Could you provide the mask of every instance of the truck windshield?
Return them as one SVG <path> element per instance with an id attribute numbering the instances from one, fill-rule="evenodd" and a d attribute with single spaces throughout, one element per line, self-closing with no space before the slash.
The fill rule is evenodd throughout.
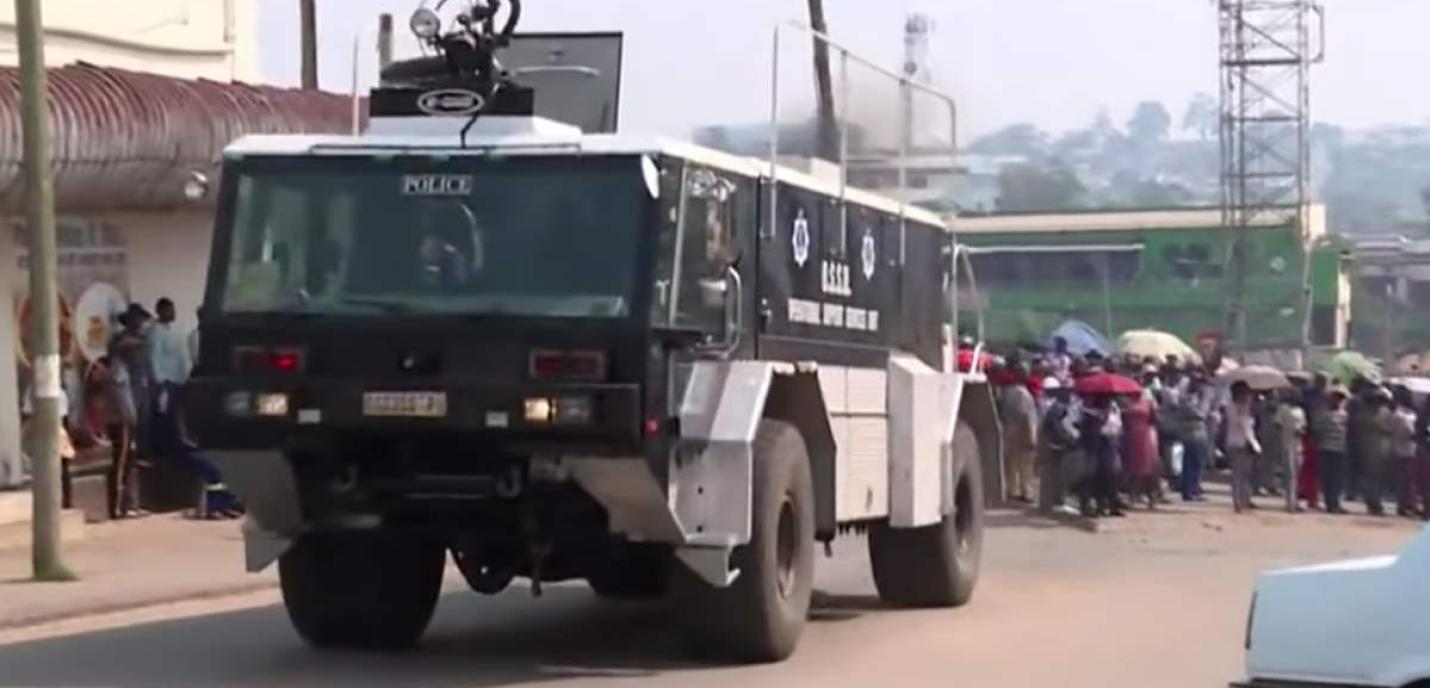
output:
<path id="1" fill-rule="evenodd" d="M 628 316 L 636 278 L 639 233 L 649 200 L 636 157 L 551 157 L 420 159 L 398 158 L 252 159 L 232 163 L 227 173 L 237 179 L 230 187 L 232 222 L 219 224 L 226 252 L 223 272 L 212 286 L 220 290 L 216 300 L 226 312 L 383 313 L 454 313 L 613 318 Z"/>

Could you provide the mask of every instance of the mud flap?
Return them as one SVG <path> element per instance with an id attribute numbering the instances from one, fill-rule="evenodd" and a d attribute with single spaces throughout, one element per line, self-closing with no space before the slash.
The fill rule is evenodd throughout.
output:
<path id="1" fill-rule="evenodd" d="M 244 503 L 246 515 L 243 527 L 246 567 L 249 572 L 259 572 L 278 559 L 290 546 L 303 527 L 303 521 L 296 478 L 285 456 L 278 451 L 243 451 L 223 450 L 206 453 L 220 469 L 225 481 Z"/>
<path id="2" fill-rule="evenodd" d="M 725 588 L 739 575 L 728 568 L 733 549 L 750 541 L 752 524 L 753 443 L 775 375 L 794 372 L 792 365 L 760 361 L 698 361 L 689 366 L 679 398 L 680 440 L 668 460 L 665 483 L 661 485 L 643 459 L 567 458 L 573 479 L 609 512 L 613 531 L 636 541 L 676 544 L 678 558 L 709 583 Z"/>
<path id="3" fill-rule="evenodd" d="M 915 357 L 895 354 L 888 363 L 889 449 L 889 524 L 895 528 L 917 528 L 939 523 L 943 517 L 942 492 L 945 458 L 944 438 L 933 429 L 943 429 L 952 413 L 951 404 L 957 404 L 948 388 L 950 377 L 931 368 Z"/>

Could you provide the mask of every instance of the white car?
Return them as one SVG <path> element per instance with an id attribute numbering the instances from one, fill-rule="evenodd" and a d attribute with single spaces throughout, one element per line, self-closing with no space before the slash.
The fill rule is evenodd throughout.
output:
<path id="1" fill-rule="evenodd" d="M 1430 688 L 1430 528 L 1417 535 L 1400 554 L 1267 572 L 1260 575 L 1251 604 L 1246 635 L 1248 680 L 1233 684 L 1233 688 Z"/>

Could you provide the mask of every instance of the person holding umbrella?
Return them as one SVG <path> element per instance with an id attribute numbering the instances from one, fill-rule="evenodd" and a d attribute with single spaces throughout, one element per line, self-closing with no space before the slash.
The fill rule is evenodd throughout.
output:
<path id="1" fill-rule="evenodd" d="M 1366 437 L 1363 441 L 1360 455 L 1359 476 L 1362 481 L 1361 492 L 1369 515 L 1384 516 L 1383 500 L 1385 488 L 1385 477 L 1389 467 L 1393 440 L 1396 431 L 1397 419 L 1394 412 L 1391 392 L 1383 386 L 1375 385 L 1370 388 L 1366 405 L 1367 420 Z"/>
<path id="2" fill-rule="evenodd" d="M 1122 433 L 1122 418 L 1113 394 L 1097 393 L 1089 397 L 1078 429 L 1087 470 L 1078 485 L 1079 510 L 1085 517 L 1108 516 L 1120 517 L 1125 515 L 1117 490 L 1120 463 L 1118 455 Z"/>
<path id="3" fill-rule="evenodd" d="M 1123 419 L 1115 397 L 1141 395 L 1143 390 L 1135 380 L 1109 372 L 1087 374 L 1076 382 L 1076 390 L 1088 400 L 1078 428 L 1087 467 L 1084 477 L 1078 482 L 1078 496 L 1083 516 L 1125 516 L 1124 507 L 1118 495 L 1118 488 L 1121 465 L 1119 454 L 1123 432 Z"/>
<path id="4" fill-rule="evenodd" d="M 1251 388 L 1245 380 L 1237 380 L 1230 385 L 1231 401 L 1226 410 L 1226 443 L 1232 469 L 1232 496 L 1234 511 L 1240 513 L 1255 508 L 1252 498 L 1252 484 L 1255 458 L 1262 454 L 1262 448 L 1257 438 Z"/>
<path id="5" fill-rule="evenodd" d="M 1345 407 L 1349 392 L 1343 387 L 1335 386 L 1329 390 L 1327 403 L 1322 412 L 1317 415 L 1314 429 L 1319 453 L 1323 495 L 1326 512 L 1333 514 L 1345 513 L 1341 503 L 1347 459 L 1349 414 Z"/>

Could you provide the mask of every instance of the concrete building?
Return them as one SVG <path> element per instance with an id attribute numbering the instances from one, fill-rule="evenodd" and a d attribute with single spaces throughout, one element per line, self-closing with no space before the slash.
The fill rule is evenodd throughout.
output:
<path id="1" fill-rule="evenodd" d="M 1397 234 L 1358 235 L 1349 239 L 1354 259 L 1356 285 L 1357 317 L 1351 327 L 1354 346 L 1383 359 L 1394 372 L 1411 372 L 1422 374 L 1430 370 L 1430 239 L 1409 237 Z"/>
<path id="2" fill-rule="evenodd" d="M 136 2 L 116 2 L 104 0 L 44 0 L 41 7 L 45 26 L 47 63 L 55 66 L 83 62 L 174 77 L 251 82 L 257 80 L 257 42 L 254 27 L 254 0 L 143 0 Z M 15 66 L 17 59 L 13 3 L 0 3 L 0 65 Z"/>
<path id="3" fill-rule="evenodd" d="M 145 0 L 136 3 L 101 0 L 44 0 L 43 8 L 50 86 L 62 304 L 67 311 L 69 388 L 77 388 L 86 367 L 100 354 L 113 326 L 113 310 L 129 300 L 151 306 L 162 295 L 177 301 L 181 328 L 195 327 L 212 235 L 212 197 L 197 203 L 184 198 L 183 183 L 198 173 L 216 184 L 222 147 L 241 134 L 253 132 L 344 132 L 349 126 L 350 101 L 342 96 L 242 85 L 258 80 L 253 0 Z M 0 3 L 0 266 L 0 304 L 14 304 L 14 308 L 0 308 L 0 362 L 19 361 L 19 367 L 0 364 L 0 488 L 21 481 L 17 398 L 28 372 L 17 320 L 26 309 L 28 278 L 23 199 L 13 3 Z"/>

